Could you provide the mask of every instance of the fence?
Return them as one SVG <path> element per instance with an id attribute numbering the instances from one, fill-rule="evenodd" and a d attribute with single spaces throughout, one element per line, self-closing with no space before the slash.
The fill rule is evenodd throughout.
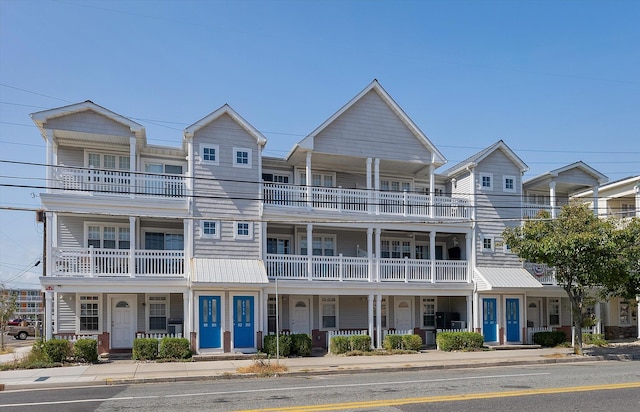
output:
<path id="1" fill-rule="evenodd" d="M 146 338 L 159 339 L 159 340 L 166 337 L 175 338 L 183 338 L 182 333 L 177 333 L 173 334 L 169 333 L 136 333 L 136 338 Z"/>
<path id="2" fill-rule="evenodd" d="M 533 344 L 533 336 L 535 333 L 542 332 L 550 332 L 554 330 L 550 327 L 528 327 L 527 330 L 527 339 L 526 343 L 529 344 Z"/>
<path id="3" fill-rule="evenodd" d="M 327 334 L 327 345 L 329 353 L 331 353 L 331 339 L 334 337 L 339 336 L 343 336 L 347 337 L 359 335 L 368 335 L 368 330 L 339 330 L 335 331 L 328 331 Z"/>

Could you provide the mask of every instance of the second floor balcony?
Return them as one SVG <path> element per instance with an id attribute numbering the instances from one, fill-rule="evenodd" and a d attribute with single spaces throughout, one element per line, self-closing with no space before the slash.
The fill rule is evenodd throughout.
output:
<path id="1" fill-rule="evenodd" d="M 346 212 L 428 218 L 470 219 L 472 205 L 468 199 L 460 197 L 433 196 L 410 192 L 398 192 L 357 189 L 349 189 L 330 187 L 302 186 L 272 183 L 264 183 L 264 204 L 290 208 L 305 208 L 315 210 L 325 210 L 339 212 Z"/>
<path id="2" fill-rule="evenodd" d="M 186 196 L 185 176 L 181 175 L 161 174 L 102 169 L 66 167 L 55 167 L 53 171 L 53 179 L 52 188 L 68 191 L 105 195 L 125 195 L 137 197 L 157 197 L 178 198 Z"/>
<path id="3" fill-rule="evenodd" d="M 369 282 L 413 282 L 426 284 L 433 283 L 466 283 L 470 281 L 467 261 L 415 259 L 403 258 L 378 258 L 335 256 L 319 256 L 268 254 L 266 258 L 267 274 L 271 279 L 304 280 L 352 281 Z"/>
<path id="4" fill-rule="evenodd" d="M 66 277 L 148 277 L 181 278 L 185 276 L 184 265 L 184 250 L 136 250 L 132 253 L 127 249 L 105 249 L 89 247 L 90 248 L 52 248 L 51 276 Z"/>

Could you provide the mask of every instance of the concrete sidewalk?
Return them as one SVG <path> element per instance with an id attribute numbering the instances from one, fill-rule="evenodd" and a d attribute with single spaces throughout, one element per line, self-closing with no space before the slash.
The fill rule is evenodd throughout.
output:
<path id="1" fill-rule="evenodd" d="M 482 367 L 594 361 L 614 359 L 631 360 L 635 356 L 573 356 L 571 348 L 544 348 L 538 349 L 496 350 L 473 352 L 443 352 L 435 350 L 428 350 L 415 354 L 347 357 L 327 355 L 314 357 L 282 359 L 278 362 L 289 369 L 281 375 L 299 376 L 313 374 L 354 373 L 363 372 L 413 370 L 434 370 L 446 368 L 475 368 Z M 224 360 L 193 362 L 141 362 L 129 360 L 115 360 L 94 365 L 72 366 L 44 369 L 0 371 L 0 391 L 75 386 L 186 381 L 238 378 L 254 375 L 237 372 L 239 368 L 251 365 L 255 360 L 249 359 L 241 360 Z M 269 362 L 276 363 L 275 358 Z"/>

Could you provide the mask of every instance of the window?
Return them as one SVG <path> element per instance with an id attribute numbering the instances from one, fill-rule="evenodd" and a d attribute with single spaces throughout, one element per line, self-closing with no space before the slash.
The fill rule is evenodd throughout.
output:
<path id="1" fill-rule="evenodd" d="M 205 238 L 211 238 L 220 239 L 220 232 L 219 227 L 220 223 L 217 221 L 201 221 L 201 236 Z"/>
<path id="2" fill-rule="evenodd" d="M 311 186 L 322 187 L 335 187 L 335 173 L 324 173 L 312 172 L 312 177 Z M 299 177 L 299 185 L 306 185 L 306 171 L 300 171 L 298 175 Z"/>
<path id="3" fill-rule="evenodd" d="M 86 163 L 89 168 L 102 169 L 118 170 L 125 171 L 130 171 L 130 156 L 126 155 L 107 154 L 101 153 L 89 152 L 87 155 L 87 163 Z"/>
<path id="4" fill-rule="evenodd" d="M 619 304 L 619 325 L 621 326 L 626 325 L 630 325 L 631 323 L 630 310 L 630 306 L 628 301 L 620 301 Z"/>
<path id="5" fill-rule="evenodd" d="M 317 256 L 335 256 L 336 240 L 335 236 L 313 236 L 312 241 L 312 255 Z M 307 237 L 302 237 L 299 242 L 300 246 L 300 255 L 306 255 L 308 250 L 307 247 Z"/>
<path id="6" fill-rule="evenodd" d="M 206 146 L 202 146 L 201 157 L 203 163 L 219 165 L 219 161 L 218 157 L 219 147 L 218 145 L 208 145 Z"/>
<path id="7" fill-rule="evenodd" d="M 234 238 L 237 239 L 251 239 L 253 238 L 252 233 L 252 223 L 248 222 L 235 222 L 235 231 Z"/>
<path id="8" fill-rule="evenodd" d="M 484 190 L 493 190 L 493 174 L 482 173 L 480 174 L 481 184 L 481 188 Z"/>
<path id="9" fill-rule="evenodd" d="M 337 329 L 337 297 L 321 297 L 321 328 L 325 330 L 328 329 Z"/>
<path id="10" fill-rule="evenodd" d="M 79 311 L 80 315 L 79 320 L 80 321 L 79 328 L 80 332 L 99 332 L 99 297 L 96 295 L 81 295 L 79 298 Z"/>
<path id="11" fill-rule="evenodd" d="M 290 239 L 284 238 L 267 238 L 267 254 L 277 254 L 281 255 L 286 254 L 291 254 L 290 243 Z"/>
<path id="12" fill-rule="evenodd" d="M 422 327 L 436 327 L 436 298 L 422 298 L 422 306 L 421 310 L 422 314 Z"/>
<path id="13" fill-rule="evenodd" d="M 623 203 L 622 202 L 620 210 L 621 212 L 619 216 L 620 217 L 634 217 L 635 215 L 635 206 L 631 204 L 627 204 Z"/>
<path id="14" fill-rule="evenodd" d="M 381 240 L 381 249 L 380 258 L 411 258 L 411 249 L 412 249 L 410 241 L 390 240 Z"/>
<path id="15" fill-rule="evenodd" d="M 251 150 L 242 148 L 233 148 L 233 167 L 252 168 Z"/>
<path id="16" fill-rule="evenodd" d="M 504 182 L 503 191 L 506 192 L 510 192 L 514 193 L 516 192 L 516 188 L 515 184 L 516 180 L 514 176 L 504 176 Z"/>
<path id="17" fill-rule="evenodd" d="M 127 226 L 105 226 L 97 224 L 91 224 L 86 226 L 87 240 L 87 247 L 111 249 L 130 249 L 130 228 Z"/>
<path id="18" fill-rule="evenodd" d="M 182 233 L 149 232 L 144 232 L 145 245 L 145 249 L 150 250 L 184 250 L 184 237 Z"/>
<path id="19" fill-rule="evenodd" d="M 263 173 L 262 176 L 263 181 L 268 182 L 280 183 L 285 184 L 289 184 L 289 175 L 285 175 L 273 173 Z"/>
<path id="20" fill-rule="evenodd" d="M 551 298 L 553 299 L 549 299 L 549 326 L 560 326 L 560 299 L 556 298 Z"/>
<path id="21" fill-rule="evenodd" d="M 149 295 L 147 300 L 148 312 L 148 330 L 165 331 L 167 328 L 168 296 Z"/>
<path id="22" fill-rule="evenodd" d="M 403 181 L 391 180 L 382 179 L 380 182 L 380 189 L 383 191 L 392 191 L 396 192 L 405 191 L 411 191 L 411 182 L 407 181 Z"/>
<path id="23" fill-rule="evenodd" d="M 486 235 L 482 237 L 482 250 L 485 251 L 494 251 L 494 237 L 491 235 Z"/>

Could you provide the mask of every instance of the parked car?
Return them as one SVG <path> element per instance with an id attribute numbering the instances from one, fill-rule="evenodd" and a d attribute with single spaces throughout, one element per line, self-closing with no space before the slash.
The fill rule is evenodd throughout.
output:
<path id="1" fill-rule="evenodd" d="M 7 326 L 11 325 L 16 326 L 20 325 L 23 321 L 25 319 L 20 318 L 16 318 L 16 319 L 11 320 L 7 322 Z"/>
<path id="2" fill-rule="evenodd" d="M 8 336 L 13 336 L 15 339 L 24 340 L 29 336 L 35 337 L 37 328 L 35 322 L 28 322 L 23 320 L 19 325 L 7 325 L 6 330 Z"/>

